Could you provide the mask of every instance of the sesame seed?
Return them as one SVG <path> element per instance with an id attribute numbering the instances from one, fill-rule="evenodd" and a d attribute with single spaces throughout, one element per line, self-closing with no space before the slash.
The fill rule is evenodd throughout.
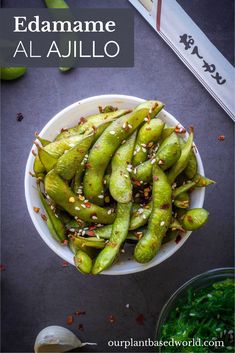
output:
<path id="1" fill-rule="evenodd" d="M 76 206 L 75 209 L 75 210 L 80 211 L 80 208 Z"/>
<path id="2" fill-rule="evenodd" d="M 110 132 L 111 135 L 115 135 L 115 131 L 113 130 L 111 131 Z"/>
<path id="3" fill-rule="evenodd" d="M 85 208 L 87 207 L 83 204 L 80 205 L 84 208 Z"/>
<path id="4" fill-rule="evenodd" d="M 132 127 L 132 125 L 130 124 L 128 124 L 128 128 L 131 129 Z"/>
<path id="5" fill-rule="evenodd" d="M 125 308 L 129 308 L 130 306 L 130 304 L 128 302 L 125 306 L 127 307 Z"/>
<path id="6" fill-rule="evenodd" d="M 143 208 L 139 208 L 138 210 L 138 214 L 142 214 L 144 211 L 144 209 Z"/>
<path id="7" fill-rule="evenodd" d="M 69 203 L 74 203 L 75 202 L 75 198 L 74 197 L 70 197 L 69 199 Z"/>
<path id="8" fill-rule="evenodd" d="M 165 221 L 161 221 L 160 226 L 164 226 L 165 225 Z"/>
<path id="9" fill-rule="evenodd" d="M 121 144 L 125 144 L 126 142 L 126 140 L 123 140 Z"/>
<path id="10" fill-rule="evenodd" d="M 165 163 L 160 159 L 158 162 L 159 165 L 163 165 Z"/>
<path id="11" fill-rule="evenodd" d="M 137 174 L 137 168 L 134 168 L 134 172 L 133 170 L 134 174 Z"/>
<path id="12" fill-rule="evenodd" d="M 147 150 L 145 147 L 142 147 L 142 150 L 144 153 L 148 151 Z"/>
<path id="13" fill-rule="evenodd" d="M 112 212 L 111 208 L 110 210 L 109 210 L 106 212 L 110 215 Z"/>
<path id="14" fill-rule="evenodd" d="M 97 239 L 100 239 L 99 235 L 97 233 L 96 235 Z"/>
<path id="15" fill-rule="evenodd" d="M 83 230 L 82 233 L 83 236 L 87 233 Z"/>
<path id="16" fill-rule="evenodd" d="M 151 164 L 154 164 L 156 161 L 156 159 L 152 159 L 151 162 Z"/>
<path id="17" fill-rule="evenodd" d="M 146 219 L 147 219 L 146 215 L 144 214 L 143 213 L 143 218 Z"/>
<path id="18" fill-rule="evenodd" d="M 98 198 L 103 199 L 104 197 L 104 195 L 98 195 Z"/>

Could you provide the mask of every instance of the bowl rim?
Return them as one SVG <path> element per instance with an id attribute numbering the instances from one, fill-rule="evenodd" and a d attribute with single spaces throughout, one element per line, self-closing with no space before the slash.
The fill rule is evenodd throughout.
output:
<path id="1" fill-rule="evenodd" d="M 32 145 L 29 153 L 25 169 L 24 185 L 25 191 L 25 197 L 28 211 L 33 224 L 40 236 L 50 249 L 56 253 L 59 257 L 73 265 L 75 265 L 67 259 L 62 250 L 57 248 L 55 244 L 46 236 L 42 230 L 40 225 L 37 220 L 36 214 L 33 210 L 33 206 L 31 202 L 29 180 L 31 177 L 29 174 L 30 168 L 34 157 L 31 152 L 34 146 Z M 103 95 L 98 95 L 90 97 L 77 101 L 66 107 L 54 115 L 46 124 L 38 134 L 43 137 L 47 130 L 62 116 L 72 110 L 79 105 L 102 100 L 109 99 L 113 99 L 114 101 L 121 100 L 135 102 L 139 104 L 147 100 L 135 96 L 116 94 L 107 94 Z M 122 269 L 116 270 L 111 268 L 107 270 L 102 272 L 102 274 L 107 275 L 123 275 L 135 273 L 143 271 L 151 268 L 158 265 L 173 255 L 186 241 L 189 237 L 192 232 L 188 231 L 181 240 L 176 246 L 165 253 L 160 261 L 154 260 L 155 258 L 149 263 L 143 264 L 136 263 L 138 267 L 130 269 Z M 204 168 L 199 151 L 195 145 L 197 151 L 196 158 L 198 163 L 198 167 L 200 170 L 200 174 L 204 175 Z M 200 195 L 197 207 L 203 207 L 205 196 L 205 188 L 200 188 Z M 172 120 L 173 124 L 178 124 L 182 125 L 174 116 L 164 109 L 161 111 L 164 113 Z M 188 134 L 186 132 L 186 137 Z"/>
<path id="2" fill-rule="evenodd" d="M 160 330 L 162 323 L 164 319 L 164 314 L 169 310 L 171 306 L 184 291 L 190 287 L 190 285 L 194 284 L 201 280 L 202 279 L 206 278 L 211 279 L 215 276 L 221 274 L 222 277 L 223 273 L 225 276 L 228 272 L 228 277 L 230 272 L 230 274 L 234 275 L 232 276 L 235 277 L 235 267 L 223 267 L 225 268 L 220 267 L 220 268 L 211 269 L 197 275 L 191 278 L 178 287 L 170 296 L 165 303 L 162 308 L 159 314 L 157 322 L 155 331 L 156 339 L 159 340 L 160 338 Z"/>

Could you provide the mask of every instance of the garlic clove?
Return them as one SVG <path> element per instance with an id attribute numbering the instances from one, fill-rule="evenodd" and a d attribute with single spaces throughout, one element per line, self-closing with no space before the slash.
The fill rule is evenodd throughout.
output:
<path id="1" fill-rule="evenodd" d="M 68 351 L 82 346 L 81 341 L 76 337 L 74 333 L 67 329 L 63 327 L 59 326 L 49 326 L 40 331 L 36 338 L 34 349 L 35 353 L 40 353 L 53 352 L 60 353 Z"/>

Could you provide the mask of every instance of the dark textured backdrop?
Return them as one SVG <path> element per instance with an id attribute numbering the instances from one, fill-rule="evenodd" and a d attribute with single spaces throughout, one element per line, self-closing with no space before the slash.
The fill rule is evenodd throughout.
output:
<path id="1" fill-rule="evenodd" d="M 34 339 L 39 331 L 47 325 L 55 324 L 66 326 L 66 316 L 77 310 L 85 310 L 87 314 L 76 320 L 71 328 L 82 340 L 100 343 L 92 350 L 100 352 L 109 352 L 106 341 L 110 339 L 146 338 L 153 337 L 156 320 L 163 305 L 170 295 L 182 284 L 193 276 L 209 269 L 233 265 L 233 125 L 232 121 L 169 48 L 157 35 L 139 14 L 135 11 L 135 67 L 123 69 L 77 69 L 67 74 L 61 74 L 56 68 L 40 69 L 29 69 L 27 75 L 18 81 L 2 84 L 2 263 L 6 268 L 2 275 L 2 352 L 29 352 L 33 350 Z M 145 272 L 121 277 L 100 276 L 96 277 L 84 277 L 71 266 L 63 268 L 61 259 L 44 244 L 34 228 L 26 209 L 23 181 L 25 165 L 35 130 L 40 130 L 52 116 L 66 106 L 80 99 L 94 95 L 108 93 L 117 93 L 133 95 L 145 98 L 158 98 L 166 103 L 166 109 L 178 118 L 185 126 L 195 125 L 196 141 L 202 155 L 206 173 L 210 177 L 217 180 L 217 184 L 206 191 L 205 207 L 210 211 L 210 219 L 206 226 L 194 233 L 182 248 L 168 260 L 156 267 Z M 212 41 L 231 62 L 233 61 L 233 0 L 215 1 L 181 0 L 180 3 Z M 70 1 L 71 6 L 94 6 L 131 7 L 126 0 L 112 1 L 105 0 L 93 1 Z M 4 0 L 2 6 L 11 7 L 43 6 L 43 0 Z M 144 325 L 139 325 L 135 318 L 142 313 L 145 317 Z M 23 112 L 24 118 L 22 122 L 16 122 L 16 112 Z M 110 324 L 106 318 L 111 314 L 116 316 L 116 324 Z M 221 134 L 225 134 L 225 141 L 221 142 L 216 138 Z M 84 324 L 84 331 L 79 331 L 77 327 L 78 323 Z M 130 310 L 125 307 L 126 303 L 130 303 Z"/>

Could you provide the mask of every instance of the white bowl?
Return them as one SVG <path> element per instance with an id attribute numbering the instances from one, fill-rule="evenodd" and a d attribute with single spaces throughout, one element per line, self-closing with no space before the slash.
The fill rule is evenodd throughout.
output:
<path id="1" fill-rule="evenodd" d="M 53 117 L 40 132 L 40 136 L 46 139 L 53 140 L 62 128 L 76 126 L 81 116 L 85 117 L 98 112 L 98 106 L 112 105 L 120 109 L 133 108 L 145 100 L 131 96 L 112 94 L 114 95 L 104 95 L 88 98 L 77 102 L 64 109 Z M 53 239 L 48 229 L 46 224 L 39 215 L 33 211 L 33 206 L 43 208 L 36 189 L 36 180 L 28 174 L 33 170 L 33 164 L 34 158 L 30 150 L 25 172 L 25 194 L 28 210 L 33 223 L 41 237 L 52 250 L 64 260 L 73 265 L 73 255 L 69 248 L 62 246 Z M 120 256 L 120 260 L 109 269 L 102 274 L 111 275 L 120 275 L 129 274 L 145 270 L 161 263 L 177 251 L 184 243 L 192 232 L 187 232 L 177 245 L 174 240 L 163 245 L 154 259 L 150 262 L 146 264 L 141 264 L 130 258 L 134 246 L 127 246 L 126 252 Z M 203 207 L 205 192 L 205 188 L 199 188 L 191 194 L 191 208 L 199 208 Z M 158 115 L 163 121 L 171 126 L 174 126 L 180 123 L 174 117 L 165 110 L 162 110 Z M 197 151 L 196 155 L 198 166 L 198 172 L 204 176 L 204 171 L 203 166 L 199 152 Z"/>

